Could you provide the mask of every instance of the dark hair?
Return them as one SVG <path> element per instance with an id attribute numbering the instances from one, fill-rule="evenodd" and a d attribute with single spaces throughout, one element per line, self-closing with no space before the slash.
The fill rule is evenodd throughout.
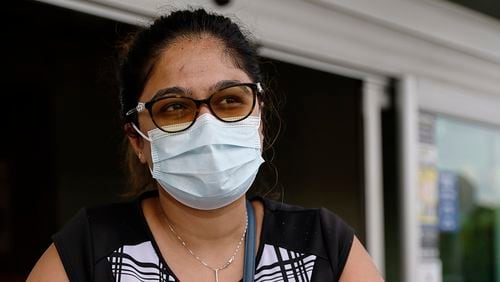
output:
<path id="1" fill-rule="evenodd" d="M 227 17 L 218 14 L 208 13 L 202 9 L 188 10 L 175 11 L 154 21 L 152 25 L 135 33 L 123 46 L 124 50 L 121 60 L 119 73 L 121 113 L 125 124 L 132 122 L 138 123 L 136 115 L 129 118 L 125 117 L 126 112 L 135 107 L 152 70 L 156 62 L 164 50 L 171 44 L 180 39 L 203 35 L 211 36 L 221 41 L 224 47 L 224 51 L 228 54 L 235 66 L 242 70 L 255 82 L 263 82 L 265 91 L 260 97 L 263 124 L 264 128 L 264 151 L 270 148 L 276 139 L 280 125 L 272 121 L 280 119 L 276 107 L 276 98 L 265 86 L 260 67 L 256 48 L 233 21 Z M 146 166 L 141 164 L 129 146 L 127 154 L 127 163 L 132 191 L 128 194 L 135 195 L 152 187 L 154 182 Z M 134 134 L 131 130 L 128 134 Z"/>

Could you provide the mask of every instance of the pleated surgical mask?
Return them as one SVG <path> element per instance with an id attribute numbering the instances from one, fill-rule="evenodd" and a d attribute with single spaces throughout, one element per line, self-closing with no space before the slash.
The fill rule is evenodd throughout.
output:
<path id="1" fill-rule="evenodd" d="M 196 209 L 210 210 L 226 206 L 233 202 L 245 194 L 255 179 L 260 165 L 264 162 L 261 153 L 261 144 L 259 132 L 260 116 L 252 116 L 237 122 L 222 122 L 210 114 L 202 114 L 190 128 L 184 131 L 173 133 L 168 133 L 156 128 L 147 133 L 150 141 L 153 166 L 151 170 L 153 178 L 174 198 L 185 205 Z"/>

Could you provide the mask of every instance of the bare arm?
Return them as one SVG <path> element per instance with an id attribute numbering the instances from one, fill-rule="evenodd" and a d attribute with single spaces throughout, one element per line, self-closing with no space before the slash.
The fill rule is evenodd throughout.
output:
<path id="1" fill-rule="evenodd" d="M 380 274 L 376 268 L 369 255 L 356 237 L 354 239 L 347 261 L 340 278 L 339 282 L 355 282 L 360 281 L 367 282 L 384 281 Z"/>
<path id="2" fill-rule="evenodd" d="M 33 282 L 56 281 L 69 281 L 65 271 L 58 253 L 54 244 L 51 244 L 38 261 L 27 278 L 27 282 Z"/>

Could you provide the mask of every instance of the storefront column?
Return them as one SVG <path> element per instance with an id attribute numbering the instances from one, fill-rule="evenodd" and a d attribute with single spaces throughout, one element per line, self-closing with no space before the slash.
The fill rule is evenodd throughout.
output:
<path id="1" fill-rule="evenodd" d="M 418 180 L 417 176 L 418 168 L 418 123 L 417 82 L 415 77 L 411 76 L 402 76 L 398 99 L 399 129 L 400 148 L 401 180 L 400 207 L 401 217 L 401 247 L 402 269 L 402 281 L 411 282 L 418 282 L 418 270 L 419 244 L 420 232 L 417 220 L 418 200 L 417 188 Z"/>
<path id="2" fill-rule="evenodd" d="M 364 128 L 365 144 L 364 148 L 365 152 L 365 207 L 366 229 L 366 246 L 376 265 L 383 274 L 385 270 L 384 239 L 384 230 L 382 176 L 383 175 L 382 166 L 381 125 L 381 110 L 383 105 L 385 94 L 386 82 L 379 79 L 364 78 L 363 91 L 363 108 Z"/>

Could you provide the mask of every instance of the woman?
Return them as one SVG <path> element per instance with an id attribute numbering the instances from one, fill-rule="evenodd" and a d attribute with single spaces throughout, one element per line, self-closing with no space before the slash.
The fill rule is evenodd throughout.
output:
<path id="1" fill-rule="evenodd" d="M 245 194 L 254 181 L 262 159 L 262 148 L 269 143 L 267 118 L 272 112 L 272 96 L 264 91 L 256 51 L 231 19 L 199 10 L 174 12 L 157 20 L 148 28 L 136 34 L 120 68 L 122 109 L 125 121 L 125 129 L 133 156 L 130 167 L 136 187 L 144 187 L 152 181 L 155 190 L 141 193 L 134 201 L 83 210 L 53 238 L 54 242 L 41 257 L 29 276 L 28 281 L 224 281 L 378 281 L 382 280 L 366 252 L 350 228 L 337 216 L 323 209 L 304 209 L 281 204 L 258 197 L 248 203 Z"/>

